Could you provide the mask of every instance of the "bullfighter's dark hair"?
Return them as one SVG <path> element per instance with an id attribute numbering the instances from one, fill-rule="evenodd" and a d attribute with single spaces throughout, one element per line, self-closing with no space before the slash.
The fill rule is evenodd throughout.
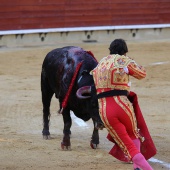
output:
<path id="1" fill-rule="evenodd" d="M 110 54 L 116 54 L 123 55 L 128 52 L 128 48 L 126 43 L 125 40 L 121 39 L 115 39 L 115 40 L 111 42 L 109 49 L 110 50 Z"/>

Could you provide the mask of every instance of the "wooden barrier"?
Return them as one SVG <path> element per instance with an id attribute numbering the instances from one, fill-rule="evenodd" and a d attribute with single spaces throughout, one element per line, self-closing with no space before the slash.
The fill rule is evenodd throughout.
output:
<path id="1" fill-rule="evenodd" d="M 145 0 L 141 1 L 129 0 L 130 1 L 124 0 L 86 0 L 47 0 L 7 0 L 1 0 L 0 7 L 0 30 L 15 30 L 34 29 L 57 28 L 83 27 L 109 26 L 122 25 L 120 26 L 129 25 L 164 24 L 170 24 L 170 0 Z"/>

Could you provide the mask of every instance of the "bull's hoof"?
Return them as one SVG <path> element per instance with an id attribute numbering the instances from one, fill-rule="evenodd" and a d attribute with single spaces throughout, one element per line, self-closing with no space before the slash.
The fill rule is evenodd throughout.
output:
<path id="1" fill-rule="evenodd" d="M 98 145 L 98 144 L 91 143 L 93 142 L 91 140 L 90 145 L 92 149 L 97 149 Z"/>
<path id="2" fill-rule="evenodd" d="M 61 141 L 61 146 L 62 150 L 66 151 L 70 151 L 71 150 L 71 146 L 65 146 Z"/>
<path id="3" fill-rule="evenodd" d="M 44 139 L 46 140 L 51 139 L 49 130 L 44 128 L 42 132 L 43 138 Z"/>
<path id="4" fill-rule="evenodd" d="M 43 139 L 47 140 L 51 139 L 50 135 L 43 135 Z"/>

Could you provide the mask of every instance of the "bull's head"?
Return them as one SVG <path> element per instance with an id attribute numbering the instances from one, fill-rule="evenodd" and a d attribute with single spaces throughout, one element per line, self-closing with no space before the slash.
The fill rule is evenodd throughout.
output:
<path id="1" fill-rule="evenodd" d="M 104 126 L 99 114 L 98 101 L 96 93 L 96 89 L 94 85 L 90 86 L 84 86 L 78 89 L 76 93 L 77 98 L 81 99 L 82 100 L 86 100 L 86 99 L 90 101 L 90 109 L 94 112 L 91 115 L 92 118 L 95 122 L 95 126 L 97 129 L 101 129 L 101 131 L 104 127 Z"/>

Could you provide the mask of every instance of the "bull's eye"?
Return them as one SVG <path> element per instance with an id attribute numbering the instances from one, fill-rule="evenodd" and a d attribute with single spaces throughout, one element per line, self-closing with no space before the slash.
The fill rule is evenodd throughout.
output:
<path id="1" fill-rule="evenodd" d="M 80 74 L 84 75 L 88 73 L 88 74 L 90 73 L 86 70 L 82 70 L 84 71 Z"/>

